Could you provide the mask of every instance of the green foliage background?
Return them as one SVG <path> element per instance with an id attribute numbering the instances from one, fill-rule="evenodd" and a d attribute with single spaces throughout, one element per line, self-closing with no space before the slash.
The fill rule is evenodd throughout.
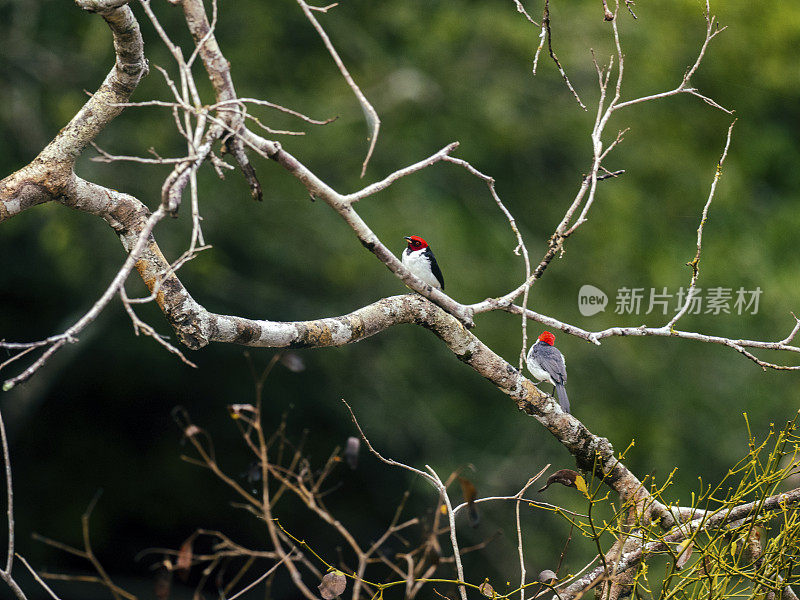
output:
<path id="1" fill-rule="evenodd" d="M 458 139 L 458 155 L 497 180 L 497 190 L 519 224 L 535 261 L 588 170 L 598 89 L 589 49 L 605 64 L 614 49 L 610 26 L 602 20 L 601 2 L 555 0 L 551 12 L 555 49 L 589 111 L 582 112 L 545 54 L 535 77 L 530 72 L 539 33 L 507 1 L 385 2 L 346 0 L 320 19 L 383 122 L 380 138 L 365 180 L 358 177 L 368 142 L 359 106 L 295 2 L 221 2 L 216 36 L 231 64 L 239 96 L 261 97 L 320 118 L 340 117 L 330 125 L 316 128 L 264 109 L 251 110 L 272 127 L 307 131 L 280 142 L 338 191 L 353 191 Z M 248 516 L 229 509 L 230 494 L 208 475 L 180 461 L 180 436 L 169 411 L 180 403 L 213 435 L 224 464 L 233 474 L 247 470 L 247 459 L 224 405 L 252 400 L 253 383 L 241 347 L 217 345 L 190 354 L 200 369 L 187 368 L 147 338 L 135 337 L 120 304 L 115 302 L 75 345 L 63 351 L 28 384 L 3 395 L 2 406 L 11 430 L 19 529 L 79 544 L 79 517 L 98 487 L 105 490 L 91 525 L 98 554 L 114 574 L 150 577 L 148 558 L 135 563 L 134 554 L 148 546 L 177 546 L 198 526 L 230 531 L 250 547 L 262 543 L 263 533 Z M 692 83 L 737 115 L 733 142 L 705 232 L 700 286 L 763 289 L 758 315 L 687 315 L 681 327 L 735 338 L 782 339 L 790 331 L 798 304 L 800 73 L 800 7 L 791 2 L 734 0 L 711 7 L 727 30 L 715 40 Z M 302 352 L 306 372 L 274 371 L 267 389 L 267 412 L 276 427 L 284 411 L 297 438 L 307 428 L 312 462 L 320 463 L 354 431 L 340 399 L 346 398 L 380 451 L 412 465 L 431 464 L 441 475 L 468 464 L 481 496 L 513 494 L 542 466 L 573 467 L 569 454 L 538 425 L 420 328 L 398 327 L 350 347 Z M 688 284 L 699 218 L 732 117 L 686 95 L 625 109 L 608 126 L 606 140 L 628 126 L 625 140 L 605 164 L 626 174 L 601 185 L 589 219 L 535 287 L 530 304 L 537 311 L 594 331 L 615 325 L 663 324 L 663 315 L 614 315 L 614 295 L 621 286 L 676 290 Z M 698 481 L 717 481 L 746 450 L 745 411 L 756 433 L 793 417 L 798 408 L 797 375 L 762 370 L 728 348 L 669 339 L 612 338 L 597 347 L 561 334 L 556 342 L 567 357 L 574 415 L 621 450 L 635 439 L 627 464 L 639 475 L 662 480 L 677 466 L 673 497 L 685 500 Z M 215 247 L 181 269 L 181 277 L 194 297 L 212 311 L 281 321 L 338 315 L 404 289 L 323 203 L 312 203 L 300 185 L 278 167 L 255 158 L 266 201 L 254 204 L 239 173 L 220 181 L 206 165 L 199 176 L 205 239 Z M 7 174 L 29 162 L 97 87 L 113 61 L 110 35 L 101 18 L 84 13 L 69 2 L 0 0 L 0 173 Z M 0 339 L 30 341 L 61 331 L 91 305 L 124 259 L 114 232 L 94 217 L 46 204 L 4 223 L 0 235 Z M 381 239 L 401 252 L 402 236 L 417 232 L 433 244 L 452 296 L 466 303 L 505 293 L 525 272 L 507 222 L 481 182 L 452 165 L 438 164 L 359 204 L 360 212 Z M 703 41 L 705 26 L 700 1 L 640 2 L 636 21 L 621 13 L 619 21 L 626 58 L 623 98 L 675 88 Z M 414 490 L 411 513 L 436 503 L 432 489 L 367 457 L 330 498 L 331 508 L 365 540 L 380 534 L 406 487 Z M 165 109 L 127 109 L 97 141 L 112 154 L 184 153 Z M 468 574 L 515 580 L 513 509 L 487 507 L 479 530 L 462 532 L 467 544 L 504 531 L 488 552 L 468 557 Z M 153 209 L 168 168 L 91 162 L 89 151 L 75 168 L 82 177 L 135 195 Z M 530 572 L 554 567 L 569 529 L 552 515 L 530 512 L 524 522 Z M 480 317 L 474 333 L 509 361 L 516 364 L 521 338 L 518 318 L 494 313 Z M 286 526 L 333 558 L 336 541 L 287 503 Z M 184 208 L 178 219 L 160 225 L 155 237 L 172 259 L 188 244 L 189 212 Z M 18 550 L 36 565 L 84 566 L 21 534 Z M 578 312 L 577 291 L 590 282 L 611 297 L 607 311 L 588 318 Z M 170 58 L 137 5 L 150 63 L 170 68 Z M 153 5 L 169 32 L 188 48 L 180 11 L 158 0 Z M 132 99 L 170 98 L 160 74 L 153 68 Z M 587 541 L 573 540 L 564 568 L 575 568 L 595 550 Z M 586 503 L 571 490 L 550 488 L 548 498 L 577 511 Z M 168 328 L 158 311 L 146 306 L 139 312 L 164 333 Z M 252 359 L 265 365 L 273 351 L 256 350 Z M 144 287 L 132 279 L 127 291 L 140 294 Z M 764 354 L 764 358 L 796 363 L 791 357 Z M 538 19 L 540 2 L 524 3 Z"/>

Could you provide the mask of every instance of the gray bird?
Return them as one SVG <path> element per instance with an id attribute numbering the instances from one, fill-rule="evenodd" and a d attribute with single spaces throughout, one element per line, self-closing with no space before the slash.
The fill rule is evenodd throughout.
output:
<path id="1" fill-rule="evenodd" d="M 554 386 L 561 407 L 565 412 L 570 413 L 570 406 L 565 386 L 567 379 L 565 360 L 561 352 L 553 346 L 555 339 L 554 335 L 545 330 L 539 337 L 537 341 L 530 349 L 526 358 L 527 367 L 533 376 L 539 381 L 546 381 Z"/>

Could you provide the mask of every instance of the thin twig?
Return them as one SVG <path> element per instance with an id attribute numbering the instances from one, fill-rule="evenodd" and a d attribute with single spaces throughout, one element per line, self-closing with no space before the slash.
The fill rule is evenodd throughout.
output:
<path id="1" fill-rule="evenodd" d="M 17 553 L 16 556 L 23 564 L 28 570 L 31 574 L 34 579 L 39 583 L 53 600 L 61 600 L 46 583 L 41 577 L 31 566 L 25 558 L 21 555 Z"/>
<path id="2" fill-rule="evenodd" d="M 381 121 L 376 111 L 354 80 L 341 59 L 327 34 L 315 17 L 311 8 L 304 0 L 297 1 L 307 18 L 320 36 L 343 77 L 352 90 L 359 102 L 364 113 L 370 133 L 369 139 L 370 143 L 366 156 L 362 164 L 361 177 L 365 175 L 366 169 L 375 147 L 379 133 Z"/>
<path id="3" fill-rule="evenodd" d="M 4 570 L 7 575 L 11 574 L 13 560 L 15 553 L 15 529 L 14 520 L 13 497 L 12 477 L 10 457 L 7 435 L 2 413 L 0 413 L 0 441 L 2 445 L 2 452 L 5 471 L 7 494 L 7 517 L 8 535 L 7 558 L 6 565 Z"/>
<path id="4" fill-rule="evenodd" d="M 524 16 L 528 21 L 537 27 L 540 27 L 540 24 L 535 21 L 526 10 L 520 1 L 521 0 L 513 0 L 516 6 L 518 12 Z"/>
<path id="5" fill-rule="evenodd" d="M 552 35 L 550 21 L 550 17 L 549 0 L 545 0 L 544 15 L 543 13 L 542 24 L 546 31 L 546 36 L 549 54 L 556 65 L 562 78 L 580 106 L 583 110 L 587 110 L 587 108 L 583 103 L 571 83 L 565 71 L 555 53 L 552 46 Z"/>
<path id="6" fill-rule="evenodd" d="M 454 554 L 454 559 L 459 581 L 464 582 L 463 566 L 461 562 L 455 527 L 455 519 L 453 510 L 446 487 L 437 474 L 430 466 L 426 465 L 427 473 L 398 461 L 383 457 L 372 445 L 360 426 L 350 405 L 342 399 L 350 414 L 353 422 L 371 453 L 386 464 L 402 468 L 418 475 L 433 485 L 439 493 L 447 508 L 447 515 L 450 527 L 450 538 Z M 463 585 L 459 585 L 459 590 L 462 600 L 466 600 L 466 590 Z"/>
<path id="7" fill-rule="evenodd" d="M 123 285 L 119 292 L 123 305 L 132 323 L 134 329 L 134 333 L 138 336 L 140 332 L 153 339 L 168 351 L 179 357 L 183 363 L 197 369 L 197 365 L 191 361 L 184 355 L 182 351 L 168 342 L 165 337 L 157 333 L 154 328 L 140 319 L 131 306 L 131 300 L 128 298 Z"/>
<path id="8" fill-rule="evenodd" d="M 683 306 L 665 326 L 671 329 L 680 318 L 684 316 L 691 306 L 700 272 L 699 264 L 701 255 L 702 239 L 705 224 L 706 224 L 710 207 L 715 195 L 717 185 L 721 177 L 723 165 L 727 156 L 730 145 L 733 129 L 736 119 L 730 125 L 727 132 L 726 142 L 720 159 L 717 164 L 708 197 L 703 209 L 699 225 L 697 229 L 696 248 L 696 254 L 693 260 L 686 264 L 692 268 L 692 275 L 688 291 L 686 300 Z"/>
<path id="9" fill-rule="evenodd" d="M 6 391 L 29 378 L 48 361 L 51 356 L 67 343 L 76 341 L 76 336 L 87 326 L 95 320 L 124 283 L 149 241 L 149 237 L 157 223 L 167 215 L 166 211 L 160 206 L 148 219 L 137 239 L 136 243 L 128 255 L 124 263 L 102 295 L 84 315 L 63 333 L 48 339 L 52 341 L 50 346 L 37 360 L 21 373 L 5 381 L 2 388 Z"/>
<path id="10" fill-rule="evenodd" d="M 528 249 L 517 226 L 515 218 L 502 201 L 496 191 L 495 178 L 486 175 L 474 167 L 468 161 L 447 155 L 442 160 L 461 166 L 486 183 L 492 197 L 509 222 L 510 227 L 516 238 L 517 244 L 513 252 L 518 256 L 522 253 L 525 269 L 525 287 L 522 306 L 526 308 L 531 284 L 531 267 Z M 523 370 L 527 348 L 527 319 L 522 317 L 522 341 L 518 369 Z"/>
<path id="11" fill-rule="evenodd" d="M 520 599 L 525 600 L 525 594 L 526 574 L 525 561 L 523 549 L 523 540 L 520 515 L 520 505 L 522 497 L 527 489 L 549 469 L 550 465 L 549 463 L 538 473 L 528 480 L 521 490 L 517 493 L 518 498 L 515 504 L 515 521 L 517 537 L 517 546 L 520 569 Z"/>
<path id="12" fill-rule="evenodd" d="M 252 588 L 272 574 L 284 561 L 289 560 L 292 556 L 295 550 L 292 550 L 284 556 L 269 569 L 255 580 L 238 592 L 227 598 L 227 600 L 234 600 Z"/>

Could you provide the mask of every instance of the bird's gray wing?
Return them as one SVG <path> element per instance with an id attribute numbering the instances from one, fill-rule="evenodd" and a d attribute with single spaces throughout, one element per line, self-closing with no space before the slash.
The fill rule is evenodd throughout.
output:
<path id="1" fill-rule="evenodd" d="M 547 344 L 536 344 L 533 348 L 533 353 L 541 367 L 548 372 L 555 383 L 560 384 L 566 384 L 567 378 L 565 363 L 563 356 L 559 350 Z"/>

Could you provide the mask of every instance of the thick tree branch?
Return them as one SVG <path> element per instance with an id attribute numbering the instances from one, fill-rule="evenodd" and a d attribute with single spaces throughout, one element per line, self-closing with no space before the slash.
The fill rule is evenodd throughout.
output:
<path id="1" fill-rule="evenodd" d="M 116 8 L 102 8 L 98 11 L 112 30 L 116 62 L 103 83 L 76 115 L 43 150 L 34 162 L 39 162 L 47 164 L 68 162 L 70 169 L 85 147 L 124 109 L 119 104 L 127 101 L 141 79 L 147 72 L 147 62 L 145 58 L 142 38 L 138 23 L 127 4 Z M 76 0 L 78 5 L 87 10 L 94 10 L 98 3 Z M 112 6 L 117 3 L 104 3 Z"/>
<path id="2" fill-rule="evenodd" d="M 143 43 L 139 27 L 130 8 L 119 1 L 105 1 L 78 0 L 77 4 L 86 10 L 99 12 L 111 29 L 117 61 L 103 83 L 76 115 L 56 136 L 30 164 L 0 181 L 0 223 L 30 207 L 55 199 L 65 193 L 67 187 L 73 183 L 72 170 L 75 160 L 89 143 L 124 109 L 119 105 L 127 101 L 143 75 L 147 73 L 147 63 L 143 53 Z"/>

